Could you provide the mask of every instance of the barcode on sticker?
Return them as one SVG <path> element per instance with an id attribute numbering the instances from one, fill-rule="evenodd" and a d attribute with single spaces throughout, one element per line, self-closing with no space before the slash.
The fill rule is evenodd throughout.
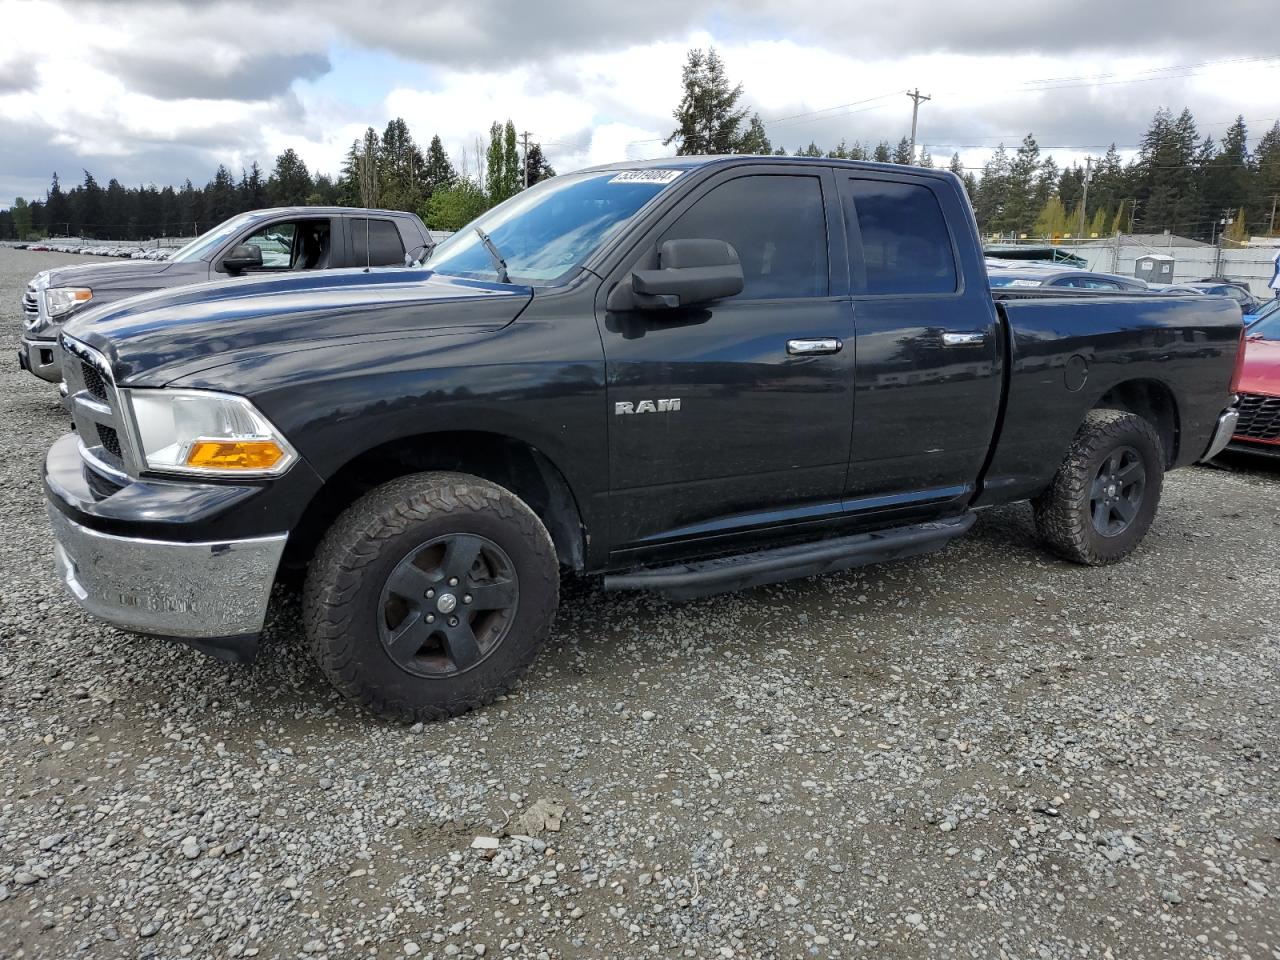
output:
<path id="1" fill-rule="evenodd" d="M 669 169 L 646 169 L 644 170 L 633 170 L 620 172 L 607 182 L 612 183 L 642 183 L 665 184 L 672 182 L 681 175 L 682 171 Z"/>

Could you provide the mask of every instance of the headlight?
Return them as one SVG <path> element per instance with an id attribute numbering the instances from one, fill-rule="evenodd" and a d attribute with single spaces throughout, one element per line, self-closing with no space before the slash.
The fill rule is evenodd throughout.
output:
<path id="1" fill-rule="evenodd" d="M 131 411 L 141 449 L 139 459 L 148 469 L 198 475 L 247 476 L 276 476 L 286 471 L 297 458 L 297 454 L 275 427 L 244 397 L 207 391 L 152 389 L 120 391 Z"/>
<path id="2" fill-rule="evenodd" d="M 58 287 L 46 289 L 45 294 L 46 313 L 52 319 L 57 319 L 77 309 L 91 300 L 93 295 L 91 289 L 87 288 Z"/>

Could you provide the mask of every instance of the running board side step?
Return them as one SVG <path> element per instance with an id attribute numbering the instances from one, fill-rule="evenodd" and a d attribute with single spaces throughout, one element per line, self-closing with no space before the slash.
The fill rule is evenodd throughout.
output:
<path id="1" fill-rule="evenodd" d="M 603 583 L 605 590 L 650 590 L 674 600 L 692 599 L 802 577 L 814 576 L 890 560 L 934 552 L 970 529 L 977 515 L 970 512 L 955 518 L 817 541 L 751 553 L 606 576 Z"/>

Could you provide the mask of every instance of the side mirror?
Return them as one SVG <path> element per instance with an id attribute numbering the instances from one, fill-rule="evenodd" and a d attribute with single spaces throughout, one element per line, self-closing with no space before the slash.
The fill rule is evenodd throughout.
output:
<path id="1" fill-rule="evenodd" d="M 722 240 L 702 239 L 685 239 L 664 241 L 658 248 L 658 269 L 635 270 L 630 278 L 635 309 L 658 309 L 682 307 L 734 296 L 743 290 L 744 278 L 739 256 L 732 245 Z"/>
<path id="2" fill-rule="evenodd" d="M 263 264 L 261 249 L 257 244 L 237 244 L 223 260 L 223 265 L 230 273 L 238 273 L 246 269 L 261 268 Z"/>

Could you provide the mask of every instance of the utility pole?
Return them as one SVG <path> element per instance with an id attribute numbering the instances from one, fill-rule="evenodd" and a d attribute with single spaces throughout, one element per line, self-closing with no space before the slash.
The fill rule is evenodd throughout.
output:
<path id="1" fill-rule="evenodd" d="M 522 165 L 523 175 L 523 189 L 527 189 L 529 184 L 528 181 L 529 173 L 528 168 L 529 142 L 530 132 L 524 131 L 521 135 L 523 150 L 523 161 Z"/>
<path id="2" fill-rule="evenodd" d="M 911 162 L 915 164 L 915 153 L 917 126 L 918 109 L 921 101 L 930 101 L 932 96 L 922 95 L 917 88 L 913 91 L 907 91 L 906 95 L 913 100 L 912 120 L 911 127 L 910 144 Z"/>
<path id="3" fill-rule="evenodd" d="M 1273 195 L 1273 205 L 1270 220 L 1269 234 L 1274 235 L 1276 223 L 1277 201 L 1280 200 L 1280 194 L 1276 195 Z"/>
<path id="4" fill-rule="evenodd" d="M 1083 235 L 1085 228 L 1088 190 L 1091 177 L 1091 166 L 1092 160 L 1091 156 L 1086 156 L 1086 168 L 1083 180 L 1083 188 L 1080 206 L 1079 229 L 1077 235 L 1077 247 L 1079 246 L 1079 242 Z"/>

